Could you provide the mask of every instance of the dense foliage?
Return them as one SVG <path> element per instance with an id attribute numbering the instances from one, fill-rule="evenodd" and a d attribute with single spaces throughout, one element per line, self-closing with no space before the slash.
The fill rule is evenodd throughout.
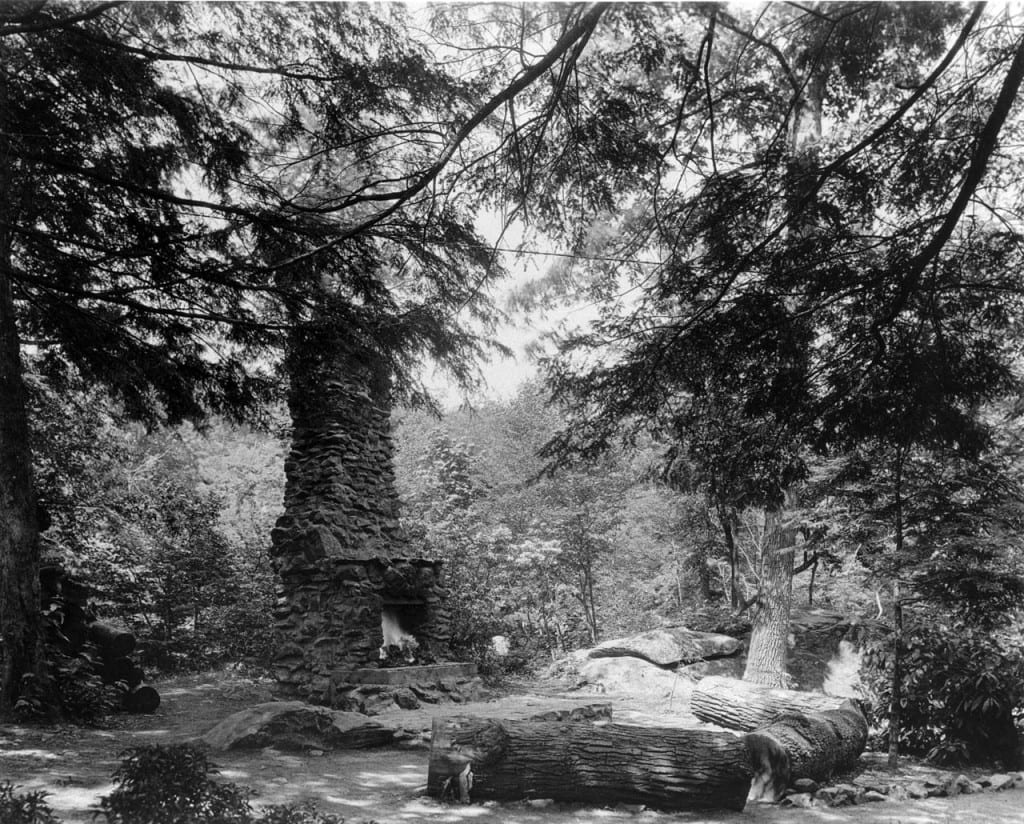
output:
<path id="1" fill-rule="evenodd" d="M 270 522 L 280 500 L 279 457 L 281 446 L 266 434 L 254 446 L 252 434 L 220 426 L 216 453 L 208 440 L 188 427 L 149 433 L 126 420 L 104 393 L 68 379 L 57 385 L 38 376 L 33 382 L 34 418 L 38 422 L 33 445 L 40 491 L 51 523 L 45 534 L 45 562 L 88 590 L 91 618 L 112 620 L 137 634 L 146 664 L 195 668 L 226 660 L 268 660 L 271 646 L 270 620 L 274 582 L 266 551 Z M 230 462 L 246 461 L 249 493 L 241 483 L 247 475 Z M 223 494 L 226 482 L 232 486 L 233 500 L 230 508 Z M 261 451 L 273 462 L 268 466 L 255 461 Z M 273 483 L 261 476 L 261 469 L 277 481 Z M 63 605 L 53 604 L 54 620 Z"/>
<path id="2" fill-rule="evenodd" d="M 22 793 L 14 792 L 18 788 L 5 781 L 0 787 L 0 819 L 8 824 L 59 824 L 60 820 L 45 801 L 45 793 L 37 791 Z"/>

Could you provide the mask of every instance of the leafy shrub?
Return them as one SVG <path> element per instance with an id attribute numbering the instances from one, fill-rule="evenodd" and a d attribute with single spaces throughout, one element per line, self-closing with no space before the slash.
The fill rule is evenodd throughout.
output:
<path id="1" fill-rule="evenodd" d="M 220 783 L 210 776 L 217 771 L 201 751 L 189 745 L 162 746 L 148 745 L 124 751 L 121 765 L 113 775 L 118 787 L 100 800 L 100 810 L 110 824 L 207 824 L 250 824 L 251 810 L 247 800 L 248 790 L 229 783 Z"/>
<path id="2" fill-rule="evenodd" d="M 277 805 L 266 808 L 259 820 L 259 824 L 344 824 L 344 818 L 334 814 L 321 812 L 310 801 L 301 804 L 285 805 Z"/>
<path id="3" fill-rule="evenodd" d="M 48 678 L 42 679 L 28 673 L 23 678 L 19 698 L 15 706 L 15 713 L 24 720 L 47 720 L 59 716 L 83 724 L 97 724 L 104 718 L 120 709 L 126 684 L 104 684 L 100 671 L 100 655 L 94 644 L 86 644 L 77 655 L 66 654 L 66 645 L 54 640 L 60 631 L 51 613 L 44 613 L 44 625 L 47 631 L 47 640 L 45 649 Z"/>
<path id="4" fill-rule="evenodd" d="M 111 794 L 101 799 L 99 813 L 106 817 L 108 824 L 344 824 L 344 818 L 338 815 L 319 811 L 312 802 L 270 806 L 256 815 L 247 800 L 250 789 L 215 780 L 216 769 L 201 750 L 185 744 L 171 746 L 149 745 L 127 750 L 122 755 L 122 763 L 113 776 L 118 786 Z M 0 791 L 0 824 L 59 824 L 56 818 L 8 818 L 2 815 L 4 794 Z"/>
<path id="5" fill-rule="evenodd" d="M 0 786 L 0 821 L 4 824 L 60 824 L 60 820 L 45 801 L 46 792 L 37 791 L 15 794 L 15 787 L 8 782 L 3 782 Z"/>
<path id="6" fill-rule="evenodd" d="M 87 724 L 95 724 L 120 709 L 127 685 L 105 684 L 99 672 L 98 656 L 84 652 L 76 656 L 53 655 L 49 657 L 50 670 L 56 681 L 58 695 L 65 717 Z"/>
<path id="7" fill-rule="evenodd" d="M 907 627 L 903 658 L 903 688 L 900 744 L 905 750 L 941 763 L 1000 760 L 1010 769 L 1018 766 L 1018 736 L 1015 726 L 1014 709 L 1024 703 L 1024 649 L 990 630 L 982 630 L 959 621 L 952 625 L 921 622 Z M 865 677 L 883 730 L 887 735 L 892 673 L 891 639 L 870 640 L 864 655 Z"/>

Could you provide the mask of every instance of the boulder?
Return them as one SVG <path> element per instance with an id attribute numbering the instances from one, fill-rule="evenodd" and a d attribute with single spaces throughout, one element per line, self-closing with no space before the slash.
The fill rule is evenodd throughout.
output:
<path id="1" fill-rule="evenodd" d="M 345 712 L 307 704 L 297 701 L 261 703 L 225 718 L 200 739 L 214 750 L 255 749 L 271 746 L 284 750 L 322 750 L 368 748 L 390 744 L 394 738 L 393 730 L 358 713 Z"/>
<path id="2" fill-rule="evenodd" d="M 593 686 L 601 692 L 619 693 L 652 698 L 665 698 L 672 696 L 682 705 L 688 698 L 695 684 L 686 676 L 669 671 L 647 662 L 633 658 L 599 658 L 585 661 L 578 671 L 578 686 Z"/>
<path id="3" fill-rule="evenodd" d="M 793 782 L 792 789 L 797 793 L 813 793 L 820 789 L 820 784 L 817 782 L 809 778 L 799 778 Z"/>
<path id="4" fill-rule="evenodd" d="M 662 667 L 705 660 L 710 660 L 734 655 L 742 649 L 742 642 L 730 636 L 714 633 L 696 632 L 683 627 L 664 627 L 627 637 L 603 642 L 587 652 L 589 658 L 633 657 L 642 659 Z"/>
<path id="5" fill-rule="evenodd" d="M 719 633 L 693 631 L 684 627 L 666 627 L 666 631 L 673 635 L 682 645 L 691 645 L 695 647 L 700 657 L 683 660 L 684 664 L 699 660 L 708 661 L 731 657 L 741 652 L 745 646 L 742 641 L 731 636 Z"/>
<path id="6" fill-rule="evenodd" d="M 997 791 L 1011 789 L 1017 784 L 1018 775 L 999 773 L 990 776 L 979 782 L 983 788 L 988 788 L 993 791 Z"/>
<path id="7" fill-rule="evenodd" d="M 686 653 L 671 634 L 660 628 L 625 638 L 615 639 L 603 642 L 590 650 L 588 656 L 593 659 L 602 658 L 630 657 L 639 658 L 662 667 L 669 666 L 682 660 Z"/>

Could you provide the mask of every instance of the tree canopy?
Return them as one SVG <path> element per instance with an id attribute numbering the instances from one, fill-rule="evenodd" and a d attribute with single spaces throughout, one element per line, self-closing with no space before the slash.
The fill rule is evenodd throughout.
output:
<path id="1" fill-rule="evenodd" d="M 23 344 L 37 349 L 43 373 L 77 370 L 87 381 L 108 385 L 128 415 L 152 423 L 254 412 L 278 389 L 275 367 L 288 340 L 316 339 L 318 328 L 344 329 L 348 343 L 380 358 L 398 394 L 422 402 L 419 367 L 425 357 L 449 368 L 459 381 L 472 381 L 483 338 L 463 320 L 488 315 L 483 285 L 497 266 L 471 224 L 481 187 L 462 184 L 463 177 L 489 156 L 470 136 L 521 91 L 553 72 L 564 72 L 601 13 L 573 7 L 543 15 L 547 46 L 537 60 L 498 59 L 490 72 L 460 76 L 457 63 L 437 64 L 404 8 L 319 4 L 300 7 L 230 4 L 15 3 L 4 7 L 0 21 L 3 74 L 0 80 L 0 176 L 5 194 L 0 215 L 0 365 L 3 521 L 0 525 L 0 611 L 5 637 L 0 708 L 12 705 L 21 673 L 38 671 L 38 630 L 31 615 L 36 598 L 35 506 L 20 353 Z"/>

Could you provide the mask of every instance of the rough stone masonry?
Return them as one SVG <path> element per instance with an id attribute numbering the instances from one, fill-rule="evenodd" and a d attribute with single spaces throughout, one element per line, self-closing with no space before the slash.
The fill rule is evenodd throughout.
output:
<path id="1" fill-rule="evenodd" d="M 293 378 L 289 401 L 293 424 L 292 448 L 286 463 L 285 510 L 272 533 L 272 552 L 280 578 L 279 599 L 274 613 L 278 647 L 274 668 L 281 694 L 324 704 L 339 704 L 337 689 L 347 671 L 379 665 L 382 636 L 381 617 L 386 603 L 398 603 L 417 620 L 408 629 L 428 658 L 443 660 L 447 652 L 449 619 L 438 561 L 418 557 L 400 528 L 393 468 L 393 446 L 390 435 L 390 388 L 385 372 L 368 353 L 306 346 L 301 363 L 291 365 Z"/>

